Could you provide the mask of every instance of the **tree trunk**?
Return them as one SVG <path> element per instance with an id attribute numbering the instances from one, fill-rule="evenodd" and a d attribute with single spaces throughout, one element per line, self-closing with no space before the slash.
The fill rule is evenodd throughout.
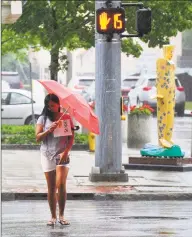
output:
<path id="1" fill-rule="evenodd" d="M 59 50 L 56 50 L 53 48 L 50 53 L 51 54 L 51 58 L 50 71 L 51 80 L 53 80 L 57 81 L 58 80 L 58 76 L 59 60 Z"/>

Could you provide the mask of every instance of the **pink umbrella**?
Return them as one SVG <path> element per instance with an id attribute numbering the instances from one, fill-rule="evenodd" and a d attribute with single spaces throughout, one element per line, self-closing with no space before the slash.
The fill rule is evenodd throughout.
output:
<path id="1" fill-rule="evenodd" d="M 69 113 L 83 126 L 92 132 L 96 134 L 99 134 L 99 122 L 98 118 L 93 111 L 89 105 L 86 101 L 81 95 L 73 93 L 71 89 L 64 86 L 53 80 L 39 80 L 39 81 L 45 88 L 48 92 L 48 93 L 52 93 L 58 96 L 59 97 L 61 106 L 68 110 Z"/>

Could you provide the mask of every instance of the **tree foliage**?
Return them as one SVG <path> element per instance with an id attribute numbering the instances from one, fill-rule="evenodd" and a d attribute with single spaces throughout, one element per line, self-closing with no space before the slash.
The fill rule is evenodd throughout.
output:
<path id="1" fill-rule="evenodd" d="M 51 57 L 51 63 L 50 67 L 52 79 L 57 80 L 57 71 L 67 68 L 67 58 L 63 51 L 64 48 L 71 50 L 82 47 L 85 48 L 89 48 L 95 44 L 94 36 L 95 36 L 95 0 L 72 0 L 58 1 L 60 0 L 40 1 L 28 0 L 24 7 L 23 13 L 19 20 L 15 24 L 4 27 L 6 28 L 2 33 L 2 49 L 3 53 L 11 51 L 16 52 L 23 47 L 26 48 L 30 45 L 37 46 L 36 50 L 40 46 L 50 51 Z M 191 17 L 192 13 L 192 1 L 150 1 L 144 0 L 144 7 L 150 7 L 152 11 L 152 30 L 149 34 L 140 39 L 149 45 L 149 47 L 161 46 L 169 42 L 169 38 L 177 35 L 178 31 L 182 32 L 182 31 L 192 28 L 192 21 Z M 135 57 L 139 57 L 142 51 L 142 47 L 132 38 L 127 38 L 122 40 L 122 51 L 129 55 L 134 55 Z M 135 33 L 135 14 L 136 10 L 134 7 L 126 8 L 126 15 L 127 21 L 126 25 L 128 33 Z M 131 1 L 125 0 L 122 2 L 129 2 Z"/>
<path id="2" fill-rule="evenodd" d="M 51 55 L 51 66 L 50 64 L 51 78 L 57 81 L 57 71 L 67 67 L 66 55 L 63 54 L 62 49 L 66 47 L 70 49 L 74 49 L 78 47 L 83 47 L 88 48 L 94 45 L 90 43 L 89 37 L 93 32 L 93 28 L 89 26 L 93 17 L 89 15 L 91 14 L 85 9 L 91 9 L 93 6 L 93 2 L 88 0 L 84 1 L 73 0 L 69 1 L 32 1 L 28 0 L 26 4 L 22 15 L 18 21 L 13 25 L 12 24 L 12 29 L 16 32 L 23 34 L 30 34 L 31 38 L 35 37 L 39 39 L 39 44 L 44 48 L 49 50 Z M 92 11 L 95 9 L 93 7 Z"/>
<path id="3" fill-rule="evenodd" d="M 18 33 L 15 31 L 11 29 L 10 25 L 2 25 L 2 29 L 1 33 L 2 33 L 1 47 L 1 51 L 2 55 L 5 55 L 11 52 L 15 54 L 17 59 L 24 61 L 26 57 L 27 50 L 30 46 L 31 45 L 36 45 L 37 47 L 38 41 L 36 37 L 31 37 L 29 33 L 24 34 Z"/>
<path id="4" fill-rule="evenodd" d="M 152 31 L 142 39 L 144 42 L 148 43 L 148 46 L 151 47 L 159 46 L 161 47 L 165 44 L 169 43 L 170 36 L 171 37 L 176 36 L 178 32 L 182 32 L 186 30 L 187 29 L 191 29 L 192 27 L 192 17 L 191 19 L 192 11 L 192 1 L 166 1 L 168 0 L 162 1 L 156 1 L 152 0 L 154 1 L 146 1 L 145 5 L 151 8 L 152 10 Z"/>

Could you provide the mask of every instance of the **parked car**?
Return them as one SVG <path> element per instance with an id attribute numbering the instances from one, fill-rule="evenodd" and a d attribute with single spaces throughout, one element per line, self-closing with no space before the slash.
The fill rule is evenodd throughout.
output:
<path id="1" fill-rule="evenodd" d="M 2 80 L 1 82 L 2 88 L 1 86 L 2 90 L 9 89 L 10 89 L 10 87 L 9 83 L 5 82 L 7 81 Z"/>
<path id="2" fill-rule="evenodd" d="M 95 80 L 87 89 L 83 90 L 81 94 L 90 105 L 93 109 L 93 106 L 95 109 Z M 128 107 L 127 106 L 127 101 L 125 97 L 123 97 L 123 110 L 126 111 L 127 111 Z"/>
<path id="3" fill-rule="evenodd" d="M 122 83 L 121 92 L 123 97 L 128 97 L 128 95 L 131 89 L 133 89 L 139 78 L 139 76 L 130 76 L 126 78 L 122 81 Z"/>
<path id="4" fill-rule="evenodd" d="M 149 104 L 150 106 L 156 110 L 157 105 L 156 100 L 151 98 L 152 96 L 156 95 L 156 85 L 155 87 L 156 81 L 156 75 L 147 75 L 143 76 L 140 76 L 140 78 L 135 85 L 135 88 L 130 91 L 128 95 L 128 102 L 129 106 L 145 104 Z M 185 93 L 184 88 L 177 77 L 175 77 L 176 91 L 176 97 L 175 95 L 176 101 L 175 110 L 178 116 L 184 116 L 185 104 L 186 97 Z"/>
<path id="5" fill-rule="evenodd" d="M 128 107 L 128 95 L 132 88 L 133 90 L 135 86 L 135 85 L 137 82 L 139 78 L 138 76 L 130 76 L 126 78 L 122 81 L 121 92 L 121 94 L 123 98 L 123 102 L 124 106 L 126 109 L 127 111 Z"/>
<path id="6" fill-rule="evenodd" d="M 95 78 L 91 77 L 77 77 L 73 79 L 72 78 L 68 85 L 69 88 L 81 91 L 86 88 L 87 88 L 91 85 L 94 80 L 95 82 Z"/>
<path id="7" fill-rule="evenodd" d="M 32 124 L 32 103 L 31 94 L 29 91 L 21 89 L 6 89 L 2 91 L 1 96 L 2 105 L 1 108 L 1 118 L 2 124 L 24 125 L 31 124 Z M 39 101 L 35 100 L 33 101 L 34 109 L 35 120 L 37 120 L 41 113 L 43 109 L 43 103 L 39 103 L 37 102 Z"/>
<path id="8" fill-rule="evenodd" d="M 93 81 L 90 86 L 83 89 L 81 93 L 81 94 L 85 99 L 87 102 L 90 102 L 95 100 L 95 81 Z"/>
<path id="9" fill-rule="evenodd" d="M 23 88 L 23 84 L 20 79 L 18 72 L 11 72 L 5 71 L 1 71 L 1 80 L 3 80 L 7 82 L 8 84 L 9 82 L 10 88 L 17 89 L 21 89 Z"/>

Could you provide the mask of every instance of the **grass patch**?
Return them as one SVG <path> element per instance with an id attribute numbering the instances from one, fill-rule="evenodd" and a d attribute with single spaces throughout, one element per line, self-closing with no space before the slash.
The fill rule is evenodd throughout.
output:
<path id="1" fill-rule="evenodd" d="M 185 102 L 185 109 L 187 110 L 191 110 L 192 112 L 192 102 Z"/>

